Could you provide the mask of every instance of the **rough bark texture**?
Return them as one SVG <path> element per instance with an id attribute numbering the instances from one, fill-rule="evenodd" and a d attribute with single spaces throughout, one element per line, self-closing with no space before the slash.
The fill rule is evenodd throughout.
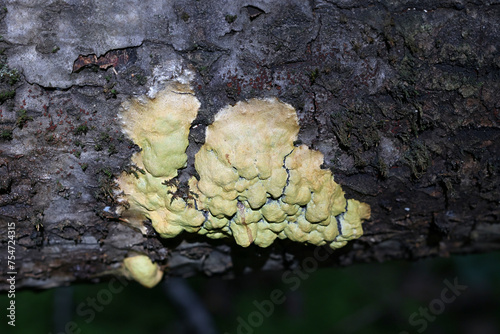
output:
<path id="1" fill-rule="evenodd" d="M 373 218 L 364 224 L 365 236 L 334 253 L 323 265 L 347 265 L 357 262 L 378 261 L 496 250 L 500 248 L 499 200 L 500 144 L 500 2 L 495 0 L 392 1 L 388 0 L 188 1 L 75 1 L 0 1 L 1 68 L 0 101 L 0 230 L 2 278 L 0 288 L 6 289 L 7 224 L 15 221 L 17 287 L 49 288 L 77 281 L 94 281 L 104 278 L 103 274 L 116 269 L 131 250 L 148 254 L 172 275 L 232 275 L 251 270 L 283 269 L 299 265 L 314 248 L 287 242 L 277 242 L 267 249 L 238 247 L 231 239 L 215 242 L 186 234 L 171 240 L 161 240 L 153 233 L 146 237 L 103 211 L 106 206 L 113 206 L 113 178 L 130 166 L 130 156 L 138 149 L 122 134 L 118 114 L 123 100 L 146 93 L 149 88 L 188 69 L 196 73 L 191 83 L 202 106 L 191 130 L 188 167 L 180 175 L 193 175 L 193 157 L 203 142 L 205 129 L 220 108 L 248 98 L 275 96 L 297 108 L 301 127 L 299 140 L 325 154 L 324 168 L 330 168 L 348 196 L 371 204 Z"/>

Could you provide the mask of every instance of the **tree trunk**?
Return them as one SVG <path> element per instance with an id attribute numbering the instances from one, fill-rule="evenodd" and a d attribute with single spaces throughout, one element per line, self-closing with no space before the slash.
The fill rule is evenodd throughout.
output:
<path id="1" fill-rule="evenodd" d="M 190 84 L 202 104 L 189 134 L 188 166 L 180 175 L 193 175 L 193 157 L 204 142 L 205 130 L 221 107 L 251 98 L 276 97 L 297 109 L 300 126 L 299 141 L 325 154 L 323 168 L 330 169 L 347 196 L 370 204 L 373 218 L 363 224 L 364 235 L 320 262 L 320 266 L 347 265 L 354 263 L 500 250 L 500 181 L 498 174 L 500 170 L 500 2 L 467 0 L 413 1 L 370 0 L 206 1 L 97 1 L 78 4 L 62 1 L 1 1 L 0 138 L 0 191 L 1 289 L 8 289 L 9 272 L 16 272 L 16 287 L 49 288 L 77 281 L 99 281 L 121 266 L 122 259 L 133 252 L 146 253 L 173 277 L 201 274 L 230 276 L 252 270 L 279 270 L 299 266 L 305 258 L 315 255 L 315 247 L 279 240 L 267 248 L 237 246 L 232 239 L 215 241 L 185 233 L 173 239 L 161 239 L 153 233 L 145 234 L 125 224 L 108 209 L 116 205 L 114 178 L 127 168 L 137 147 L 122 132 L 119 114 L 121 104 L 131 97 L 145 94 L 158 83 L 192 71 Z M 8 240 L 15 240 L 15 252 L 8 248 Z M 13 268 L 8 268 L 8 255 L 13 256 Z"/>

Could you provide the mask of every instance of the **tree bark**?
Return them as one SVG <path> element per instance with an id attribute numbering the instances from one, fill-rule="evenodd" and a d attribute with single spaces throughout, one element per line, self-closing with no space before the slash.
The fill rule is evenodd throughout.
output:
<path id="1" fill-rule="evenodd" d="M 299 141 L 324 154 L 324 168 L 331 169 L 336 180 L 346 192 L 346 196 L 371 204 L 372 219 L 364 223 L 364 235 L 318 263 L 322 266 L 349 265 L 353 263 L 450 255 L 454 253 L 486 252 L 500 249 L 500 126 L 500 2 L 467 0 L 413 1 L 370 0 L 206 1 L 97 1 L 78 4 L 62 1 L 0 1 L 1 68 L 0 73 L 0 195 L 1 289 L 8 290 L 9 271 L 15 271 L 17 288 L 48 288 L 80 281 L 98 281 L 109 276 L 130 252 L 146 253 L 172 276 L 223 275 L 228 277 L 254 270 L 280 270 L 294 268 L 316 252 L 314 247 L 279 240 L 268 248 L 238 247 L 232 239 L 213 241 L 187 233 L 167 241 L 152 233 L 145 235 L 123 223 L 105 208 L 115 206 L 114 178 L 127 168 L 137 147 L 122 133 L 119 116 L 120 104 L 131 97 L 145 94 L 157 83 L 191 70 L 194 74 L 190 83 L 202 105 L 191 129 L 188 166 L 180 175 L 193 175 L 193 157 L 203 143 L 206 129 L 220 108 L 249 98 L 276 97 L 292 105 L 298 112 L 300 126 Z M 8 270 L 8 240 L 16 241 L 14 270 Z M 15 226 L 15 236 L 9 239 L 8 226 Z"/>

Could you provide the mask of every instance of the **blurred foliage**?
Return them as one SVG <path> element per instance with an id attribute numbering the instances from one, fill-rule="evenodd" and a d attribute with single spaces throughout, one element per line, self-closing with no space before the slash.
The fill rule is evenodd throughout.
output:
<path id="1" fill-rule="evenodd" d="M 446 285 L 445 280 L 452 282 L 457 279 L 458 283 L 468 287 L 452 303 L 445 304 L 445 308 L 421 333 L 500 333 L 500 323 L 497 316 L 500 312 L 500 253 L 458 256 L 445 259 L 429 259 L 417 262 L 394 262 L 357 265 L 346 268 L 321 269 L 302 272 L 303 278 L 292 281 L 283 278 L 283 273 L 262 272 L 248 275 L 232 280 L 197 277 L 188 280 L 213 317 L 220 333 L 326 333 L 418 333 L 423 327 L 409 324 L 409 317 L 423 307 L 428 307 L 433 300 L 441 298 L 441 294 Z M 105 305 L 99 304 L 102 309 L 90 316 L 90 299 L 106 296 L 101 292 L 109 289 L 109 282 L 92 285 L 74 285 L 73 319 L 82 333 L 98 334 L 103 333 L 188 333 L 181 330 L 183 315 L 168 300 L 160 286 L 150 289 L 146 289 L 132 282 L 123 287 L 115 282 L 120 291 L 108 293 Z M 8 326 L 4 315 L 0 327 L 0 333 L 51 333 L 53 317 L 52 313 L 54 289 L 39 292 L 19 291 L 16 295 L 16 328 Z M 269 306 L 270 294 L 277 289 L 283 292 L 285 299 L 282 304 Z M 8 302 L 7 295 L 2 293 L 0 300 L 4 314 Z M 258 310 L 257 304 L 266 305 L 265 314 Z M 241 322 L 254 325 L 243 330 Z"/>

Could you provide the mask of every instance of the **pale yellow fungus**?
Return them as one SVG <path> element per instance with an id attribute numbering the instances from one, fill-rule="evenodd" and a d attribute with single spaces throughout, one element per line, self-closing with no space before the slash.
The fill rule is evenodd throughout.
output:
<path id="1" fill-rule="evenodd" d="M 128 277 L 133 279 L 142 285 L 146 287 L 151 288 L 155 286 L 162 279 L 163 273 L 157 264 L 152 262 L 148 256 L 144 255 L 139 255 L 130 257 L 124 259 L 123 263 L 124 275 Z"/>
<path id="2" fill-rule="evenodd" d="M 334 182 L 331 172 L 320 168 L 324 155 L 303 145 L 298 147 L 293 146 L 299 131 L 297 115 L 293 107 L 276 99 L 254 99 L 224 108 L 215 117 L 214 123 L 207 127 L 205 143 L 195 157 L 195 167 L 200 179 L 192 177 L 189 182 L 189 190 L 181 197 L 174 194 L 178 191 L 177 186 L 167 181 L 176 176 L 178 168 L 183 167 L 186 161 L 185 152 L 190 124 L 196 116 L 199 103 L 187 86 L 177 86 L 176 91 L 168 87 L 154 100 L 129 104 L 123 115 L 126 133 L 144 150 L 134 156 L 133 161 L 138 167 L 146 169 L 144 175 L 122 175 L 119 184 L 130 206 L 130 217 L 142 216 L 150 219 L 156 231 L 163 237 L 174 237 L 184 230 L 203 234 L 213 238 L 233 236 L 238 244 L 246 247 L 253 243 L 266 248 L 277 238 L 288 238 L 295 241 L 318 245 L 328 244 L 333 248 L 341 247 L 349 240 L 362 236 L 362 220 L 370 218 L 370 209 L 368 205 L 354 200 L 346 200 L 340 186 Z"/>
<path id="3" fill-rule="evenodd" d="M 369 206 L 354 201 L 348 205 L 340 186 L 334 182 L 331 172 L 320 168 L 324 158 L 320 152 L 311 150 L 305 146 L 293 147 L 299 130 L 296 112 L 292 107 L 275 99 L 255 99 L 227 107 L 217 114 L 214 123 L 207 128 L 206 141 L 195 157 L 195 167 L 201 179 L 192 181 L 192 191 L 197 193 L 198 209 L 209 211 L 201 232 L 216 238 L 232 234 L 239 245 L 247 246 L 253 243 L 263 247 L 269 246 L 277 237 L 319 245 L 328 244 L 334 248 L 348 240 L 359 237 L 362 233 L 361 220 L 369 217 Z M 338 230 L 337 217 L 341 227 L 345 224 L 346 233 Z M 352 213 L 343 214 L 348 206 L 354 208 Z M 214 219 L 225 223 L 214 224 Z"/>
<path id="4" fill-rule="evenodd" d="M 189 86 L 180 84 L 171 84 L 159 93 L 152 99 L 145 97 L 141 99 L 134 99 L 125 104 L 121 115 L 124 132 L 143 150 L 134 156 L 133 161 L 137 166 L 143 168 L 154 177 L 171 178 L 177 176 L 177 170 L 185 166 L 187 160 L 186 149 L 189 143 L 188 139 L 190 124 L 196 117 L 200 104 Z"/>
<path id="5" fill-rule="evenodd" d="M 205 219 L 201 211 L 196 210 L 192 202 L 174 196 L 178 189 L 174 184 L 168 185 L 164 183 L 177 175 L 177 170 L 185 166 L 187 160 L 186 149 L 189 143 L 188 138 L 190 125 L 195 118 L 200 105 L 189 86 L 181 84 L 172 84 L 156 94 L 155 98 L 151 99 L 147 98 L 133 100 L 123 106 L 122 119 L 125 133 L 142 149 L 132 157 L 133 163 L 142 171 L 134 174 L 123 173 L 118 180 L 118 185 L 122 191 L 129 208 L 124 215 L 132 225 L 140 227 L 142 220 L 149 218 L 152 222 L 154 229 L 163 237 L 175 236 L 184 230 L 191 232 L 197 232 Z"/>

